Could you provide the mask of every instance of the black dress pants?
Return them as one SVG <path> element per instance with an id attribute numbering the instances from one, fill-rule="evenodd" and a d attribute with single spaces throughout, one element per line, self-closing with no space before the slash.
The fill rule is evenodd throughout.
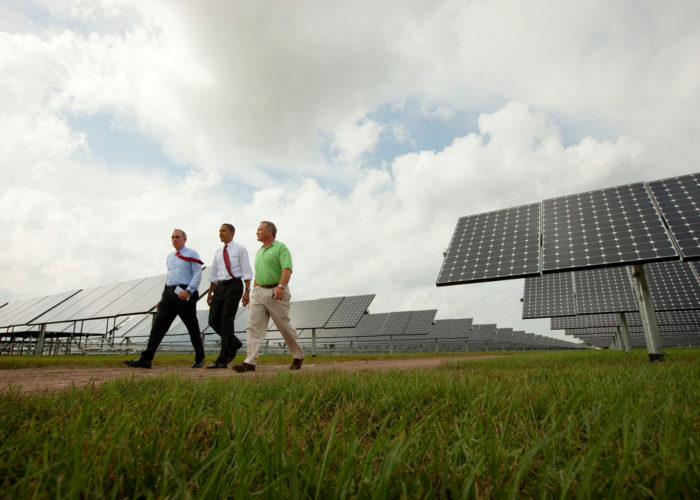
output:
<path id="1" fill-rule="evenodd" d="M 228 364 L 235 356 L 242 343 L 234 334 L 234 321 L 239 303 L 240 303 L 243 293 L 243 283 L 241 279 L 232 279 L 217 283 L 214 289 L 210 305 L 208 322 L 215 332 L 221 336 L 221 350 L 216 362 L 222 364 Z"/>
<path id="2" fill-rule="evenodd" d="M 196 312 L 196 305 L 198 297 L 198 291 L 193 292 L 188 301 L 181 300 L 174 292 L 174 287 L 165 286 L 151 330 L 146 350 L 141 353 L 141 359 L 152 361 L 157 349 L 175 318 L 178 315 L 187 328 L 195 353 L 195 360 L 203 360 L 205 356 L 202 339 Z"/>

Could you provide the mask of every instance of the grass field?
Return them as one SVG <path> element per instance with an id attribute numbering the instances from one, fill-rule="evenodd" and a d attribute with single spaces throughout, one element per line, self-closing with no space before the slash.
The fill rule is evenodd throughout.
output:
<path id="1" fill-rule="evenodd" d="M 28 396 L 6 389 L 0 401 L 0 490 L 5 498 L 145 497 L 196 498 L 404 498 L 514 498 L 518 497 L 627 498 L 700 498 L 700 350 L 666 350 L 666 362 L 649 364 L 645 350 L 627 354 L 609 351 L 520 353 L 501 358 L 447 362 L 445 368 L 425 371 L 288 373 L 267 377 L 236 377 L 198 381 L 185 377 L 150 378 L 136 381 L 125 378 L 87 389 Z M 90 362 L 116 362 L 120 359 L 93 358 Z"/>

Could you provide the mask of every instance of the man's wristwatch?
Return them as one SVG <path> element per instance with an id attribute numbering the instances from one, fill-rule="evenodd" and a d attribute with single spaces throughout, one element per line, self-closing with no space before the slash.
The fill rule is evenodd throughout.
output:
<path id="1" fill-rule="evenodd" d="M 243 291 L 248 292 L 250 291 L 250 288 L 244 288 L 246 289 Z"/>
<path id="2" fill-rule="evenodd" d="M 286 287 L 285 285 L 281 284 L 279 284 L 278 287 L 284 290 Z"/>

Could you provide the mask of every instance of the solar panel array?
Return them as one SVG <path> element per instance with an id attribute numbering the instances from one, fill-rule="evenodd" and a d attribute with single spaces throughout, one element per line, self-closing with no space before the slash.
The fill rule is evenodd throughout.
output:
<path id="1" fill-rule="evenodd" d="M 544 200 L 541 204 L 532 204 L 463 217 L 458 221 L 436 282 L 438 286 L 503 279 L 518 278 L 563 271 L 676 260 L 680 257 L 674 244 L 675 240 L 684 258 L 700 260 L 700 173 L 647 183 L 641 182 Z"/>

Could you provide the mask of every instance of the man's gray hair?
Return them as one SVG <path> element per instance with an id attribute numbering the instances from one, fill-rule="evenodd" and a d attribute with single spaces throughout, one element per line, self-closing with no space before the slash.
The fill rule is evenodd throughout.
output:
<path id="1" fill-rule="evenodd" d="M 184 240 L 185 239 L 186 241 L 187 237 L 187 236 L 184 230 L 176 228 L 172 231 L 176 231 L 180 232 Z"/>
<path id="2" fill-rule="evenodd" d="M 276 237 L 277 231 L 276 225 L 273 223 L 269 221 L 261 221 L 262 224 L 266 224 L 267 226 L 267 228 L 271 230 L 274 237 Z"/>

